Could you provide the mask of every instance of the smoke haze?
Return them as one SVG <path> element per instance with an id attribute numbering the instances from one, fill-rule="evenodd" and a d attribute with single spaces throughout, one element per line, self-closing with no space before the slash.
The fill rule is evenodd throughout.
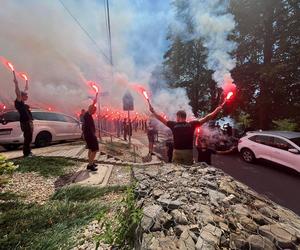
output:
<path id="1" fill-rule="evenodd" d="M 101 105 L 110 106 L 121 109 L 123 95 L 129 88 L 135 100 L 135 106 L 138 112 L 148 112 L 148 107 L 143 97 L 131 87 L 134 82 L 149 89 L 148 83 L 154 67 L 160 64 L 168 45 L 166 39 L 167 30 L 169 26 L 176 27 L 177 23 L 169 1 L 123 0 L 125 1 L 114 0 L 110 1 L 110 10 L 112 37 L 113 60 L 114 66 L 112 70 L 108 58 L 108 39 L 103 1 L 92 0 L 86 1 L 62 0 L 65 5 L 95 40 L 91 41 L 58 1 L 21 0 L 1 0 L 0 17 L 0 55 L 6 58 L 14 64 L 16 71 L 26 72 L 29 77 L 29 104 L 34 107 L 48 108 L 72 114 L 88 106 L 91 102 L 90 97 L 95 95 L 86 82 L 90 80 L 100 83 L 100 90 L 109 92 L 109 96 L 101 98 Z M 221 15 L 221 19 L 217 17 L 225 9 L 225 5 L 215 9 L 217 1 L 200 1 L 192 0 L 191 5 L 195 10 L 197 29 L 197 35 L 205 38 L 206 46 L 209 52 L 208 66 L 215 70 L 214 79 L 220 82 L 234 66 L 234 61 L 229 58 L 228 54 L 231 50 L 233 45 L 226 41 L 227 35 L 234 26 L 233 19 L 230 15 Z M 192 117 L 192 111 L 185 90 L 180 88 L 172 89 L 162 86 L 152 97 L 153 105 L 172 119 L 178 109 L 184 109 Z M 11 107 L 15 98 L 12 74 L 0 64 L 0 101 Z M 19 84 L 22 90 L 25 85 L 23 80 L 19 78 Z M 209 8 L 202 8 L 205 4 Z"/>

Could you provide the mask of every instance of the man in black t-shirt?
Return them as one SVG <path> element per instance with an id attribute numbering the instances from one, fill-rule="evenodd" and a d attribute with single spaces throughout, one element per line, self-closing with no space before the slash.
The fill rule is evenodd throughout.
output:
<path id="1" fill-rule="evenodd" d="M 96 165 L 94 161 L 95 159 L 96 154 L 99 150 L 99 146 L 98 141 L 96 135 L 96 130 L 94 121 L 92 115 L 96 113 L 96 108 L 94 104 L 93 104 L 89 106 L 88 110 L 89 111 L 84 114 L 83 119 L 83 127 L 82 125 L 83 131 L 84 139 L 86 142 L 87 147 L 88 151 L 88 162 L 87 169 L 93 171 L 97 171 Z"/>
<path id="2" fill-rule="evenodd" d="M 174 141 L 173 162 L 176 163 L 188 165 L 193 165 L 193 147 L 194 135 L 195 129 L 205 123 L 209 120 L 213 119 L 222 109 L 226 102 L 222 102 L 224 103 L 218 107 L 211 113 L 201 119 L 189 122 L 186 121 L 186 112 L 182 110 L 178 111 L 176 115 L 177 117 L 177 121 L 168 121 L 163 117 L 156 113 L 150 104 L 150 110 L 159 121 L 160 121 L 172 130 Z"/>
<path id="3" fill-rule="evenodd" d="M 32 141 L 33 127 L 33 118 L 30 109 L 30 107 L 26 104 L 25 103 L 28 99 L 28 94 L 25 92 L 20 91 L 17 79 L 14 79 L 15 87 L 16 98 L 15 103 L 15 107 L 19 113 L 20 117 L 20 121 L 21 129 L 23 132 L 24 140 L 23 149 L 23 153 L 24 157 L 32 156 L 30 145 Z"/>

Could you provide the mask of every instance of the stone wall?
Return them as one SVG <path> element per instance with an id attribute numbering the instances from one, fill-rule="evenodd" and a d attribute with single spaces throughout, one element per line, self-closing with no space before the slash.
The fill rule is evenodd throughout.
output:
<path id="1" fill-rule="evenodd" d="M 139 204 L 143 209 L 143 217 L 137 235 L 137 249 L 152 249 L 158 250 L 179 249 L 183 250 L 188 249 L 300 249 L 300 218 L 294 213 L 282 207 L 263 197 L 218 169 L 209 166 L 205 164 L 195 165 L 190 167 L 180 165 L 167 164 L 160 166 L 134 167 L 133 174 L 138 183 L 136 190 Z"/>

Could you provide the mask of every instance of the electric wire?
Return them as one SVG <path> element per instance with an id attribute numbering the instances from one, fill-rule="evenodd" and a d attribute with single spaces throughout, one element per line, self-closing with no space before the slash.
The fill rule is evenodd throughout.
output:
<path id="1" fill-rule="evenodd" d="M 62 0 L 59 0 L 60 3 L 66 11 L 72 18 L 77 24 L 80 28 L 93 43 L 99 51 L 100 52 L 102 56 L 104 56 L 107 61 L 108 59 L 108 62 L 111 62 L 110 58 L 104 53 L 97 43 L 90 34 L 81 24 L 79 21 L 71 12 L 63 2 Z"/>

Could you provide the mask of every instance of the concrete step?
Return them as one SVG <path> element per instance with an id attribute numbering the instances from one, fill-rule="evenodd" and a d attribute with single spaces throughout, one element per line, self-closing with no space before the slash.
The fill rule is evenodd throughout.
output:
<path id="1" fill-rule="evenodd" d="M 98 185 L 105 186 L 107 183 L 112 171 L 112 165 L 97 165 L 98 171 L 92 171 L 86 170 L 86 164 L 84 164 L 84 168 L 76 178 L 74 183 L 82 185 Z"/>

